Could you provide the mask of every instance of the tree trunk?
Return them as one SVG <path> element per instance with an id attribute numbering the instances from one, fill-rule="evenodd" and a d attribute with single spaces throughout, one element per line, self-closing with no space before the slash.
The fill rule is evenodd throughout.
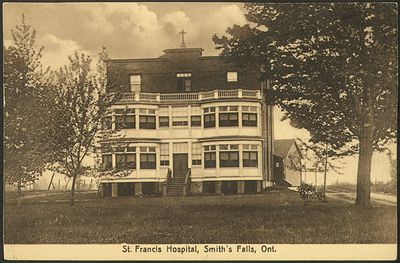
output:
<path id="1" fill-rule="evenodd" d="M 307 183 L 307 164 L 306 166 L 307 162 L 307 148 L 305 153 L 305 157 L 304 161 L 305 159 L 304 165 L 305 169 L 304 170 L 304 183 Z"/>
<path id="2" fill-rule="evenodd" d="M 18 197 L 21 197 L 22 195 L 22 186 L 21 181 L 18 181 L 17 186 L 17 191 Z"/>
<path id="3" fill-rule="evenodd" d="M 71 206 L 74 206 L 74 203 L 75 199 L 74 201 L 75 188 L 75 184 L 77 176 L 76 173 L 74 176 L 73 174 L 73 179 L 71 187 L 71 198 L 70 202 Z"/>
<path id="4" fill-rule="evenodd" d="M 20 179 L 17 184 L 17 206 L 21 206 L 22 202 L 22 185 Z"/>
<path id="5" fill-rule="evenodd" d="M 328 143 L 325 143 L 325 156 L 324 173 L 324 177 L 323 192 L 323 196 L 325 199 L 326 195 L 326 181 L 327 171 L 328 167 L 327 169 L 328 161 Z"/>
<path id="6" fill-rule="evenodd" d="M 316 167 L 314 172 L 315 180 L 315 187 L 317 187 L 317 169 Z"/>
<path id="7" fill-rule="evenodd" d="M 371 207 L 370 202 L 370 181 L 371 165 L 373 149 L 373 137 L 371 131 L 366 131 L 363 135 L 359 137 L 359 155 L 357 177 L 357 192 L 356 201 L 355 205 L 359 207 Z"/>

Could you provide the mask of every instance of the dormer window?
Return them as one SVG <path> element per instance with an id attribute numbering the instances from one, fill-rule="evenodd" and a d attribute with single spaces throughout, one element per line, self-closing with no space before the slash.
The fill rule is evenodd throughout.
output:
<path id="1" fill-rule="evenodd" d="M 137 92 L 141 91 L 141 75 L 139 74 L 134 74 L 130 75 L 130 82 L 131 92 Z"/>
<path id="2" fill-rule="evenodd" d="M 177 80 L 177 88 L 179 92 L 186 92 L 191 91 L 191 73 L 178 73 L 176 74 Z"/>
<path id="3" fill-rule="evenodd" d="M 227 82 L 238 82 L 238 72 L 230 71 L 231 72 L 227 72 Z"/>

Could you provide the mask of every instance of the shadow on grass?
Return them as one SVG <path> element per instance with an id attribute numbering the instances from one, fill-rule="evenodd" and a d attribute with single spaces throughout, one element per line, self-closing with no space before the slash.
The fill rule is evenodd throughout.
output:
<path id="1" fill-rule="evenodd" d="M 136 198 L 132 197 L 114 198 L 100 198 L 93 193 L 78 195 L 75 207 L 70 207 L 68 203 L 43 203 L 33 202 L 17 207 L 11 203 L 6 203 L 4 214 L 5 243 L 62 243 L 88 244 L 95 243 L 188 243 L 285 243 L 289 244 L 306 243 L 396 243 L 397 224 L 396 217 L 396 208 L 383 206 L 366 210 L 354 208 L 351 204 L 336 200 L 325 202 L 314 201 L 305 206 L 295 191 L 270 191 L 262 194 L 250 195 L 219 196 L 155 197 Z M 41 197 L 35 201 L 44 201 L 46 197 Z M 80 199 L 89 201 L 79 203 Z"/>

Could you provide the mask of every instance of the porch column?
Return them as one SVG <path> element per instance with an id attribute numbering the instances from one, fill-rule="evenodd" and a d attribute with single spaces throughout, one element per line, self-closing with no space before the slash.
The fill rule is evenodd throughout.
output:
<path id="1" fill-rule="evenodd" d="M 188 142 L 188 168 L 192 168 L 192 141 L 190 140 L 188 140 L 187 144 Z"/>
<path id="2" fill-rule="evenodd" d="M 171 141 L 170 140 L 168 149 L 169 151 L 169 168 L 172 172 L 173 170 L 173 142 Z"/>
<path id="3" fill-rule="evenodd" d="M 112 190 L 111 193 L 112 197 L 118 197 L 118 187 L 117 183 L 111 183 Z"/>

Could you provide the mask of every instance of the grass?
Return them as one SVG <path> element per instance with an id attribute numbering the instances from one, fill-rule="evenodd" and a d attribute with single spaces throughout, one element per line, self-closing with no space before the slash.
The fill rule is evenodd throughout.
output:
<path id="1" fill-rule="evenodd" d="M 5 244 L 35 244 L 40 243 L 51 244 L 130 243 L 282 243 L 290 244 L 325 243 L 396 243 L 397 224 L 396 207 L 380 206 L 369 209 L 358 209 L 348 203 L 332 199 L 327 202 L 314 201 L 305 206 L 295 192 L 281 190 L 255 195 L 172 197 L 163 198 L 157 197 L 140 199 L 131 197 L 113 199 L 96 197 L 95 193 L 77 195 L 78 201 L 73 209 L 67 202 L 56 202 L 69 196 L 65 194 L 26 199 L 21 207 L 17 207 L 12 197 L 6 197 L 4 216 Z M 50 203 L 38 203 L 46 199 Z"/>

